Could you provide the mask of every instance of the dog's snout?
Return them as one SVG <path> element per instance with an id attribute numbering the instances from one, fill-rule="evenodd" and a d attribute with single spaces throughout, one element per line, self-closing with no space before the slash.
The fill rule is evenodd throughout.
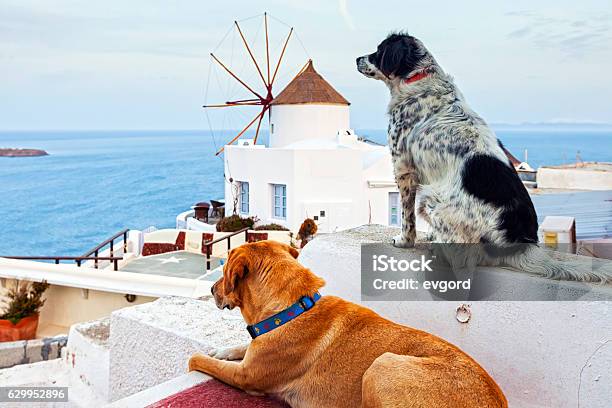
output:
<path id="1" fill-rule="evenodd" d="M 374 75 L 370 66 L 369 65 L 368 60 L 368 56 L 367 55 L 365 56 L 361 56 L 356 58 L 356 66 L 358 71 L 365 75 L 370 77 L 374 76 Z"/>
<path id="2" fill-rule="evenodd" d="M 214 295 L 214 293 L 215 285 L 212 285 L 211 288 L 211 294 Z"/>

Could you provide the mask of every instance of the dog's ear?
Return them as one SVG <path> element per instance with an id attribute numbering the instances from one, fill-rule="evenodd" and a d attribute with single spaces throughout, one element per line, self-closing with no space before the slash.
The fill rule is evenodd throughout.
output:
<path id="1" fill-rule="evenodd" d="M 225 297 L 234 291 L 235 291 L 239 281 L 245 277 L 248 273 L 248 260 L 246 255 L 241 251 L 234 250 L 230 255 L 228 261 L 223 270 L 224 277 L 223 282 L 223 290 Z"/>
<path id="2" fill-rule="evenodd" d="M 288 251 L 292 256 L 295 259 L 297 259 L 299 255 L 299 251 L 295 248 L 291 246 L 287 246 L 288 250 Z"/>
<path id="3" fill-rule="evenodd" d="M 398 36 L 395 41 L 391 41 L 386 44 L 383 49 L 379 51 L 381 53 L 379 67 L 382 73 L 388 77 L 391 75 L 402 77 L 408 74 L 414 69 L 419 57 L 418 47 L 415 41 L 411 37 L 405 36 Z"/>

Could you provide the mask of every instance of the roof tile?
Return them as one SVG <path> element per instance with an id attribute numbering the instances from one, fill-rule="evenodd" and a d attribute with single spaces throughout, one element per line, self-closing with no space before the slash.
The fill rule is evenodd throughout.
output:
<path id="1" fill-rule="evenodd" d="M 350 103 L 337 91 L 314 69 L 312 60 L 309 60 L 307 65 L 280 93 L 272 102 L 272 105 L 299 104 L 321 104 L 350 105 Z"/>

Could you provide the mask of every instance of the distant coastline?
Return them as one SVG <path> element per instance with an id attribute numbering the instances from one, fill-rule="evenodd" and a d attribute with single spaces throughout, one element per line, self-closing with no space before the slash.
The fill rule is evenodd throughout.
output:
<path id="1" fill-rule="evenodd" d="M 47 156 L 48 154 L 46 151 L 38 149 L 20 149 L 4 148 L 0 148 L 0 157 L 26 157 Z"/>

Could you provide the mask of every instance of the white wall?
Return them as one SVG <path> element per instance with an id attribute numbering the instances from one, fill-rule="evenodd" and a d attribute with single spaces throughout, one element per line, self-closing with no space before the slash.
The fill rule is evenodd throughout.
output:
<path id="1" fill-rule="evenodd" d="M 361 301 L 361 266 L 360 253 L 361 243 L 377 241 L 389 242 L 398 229 L 378 226 L 365 226 L 349 233 L 332 234 L 318 236 L 301 251 L 298 261 L 326 280 L 326 286 L 321 289 L 322 295 L 335 295 L 370 308 L 393 321 L 433 333 L 455 344 L 476 359 L 499 384 L 509 401 L 510 407 L 533 408 L 612 407 L 612 397 L 609 386 L 612 380 L 612 301 L 490 301 L 468 302 L 472 318 L 466 323 L 460 323 L 457 318 L 457 309 L 463 302 L 446 301 Z M 515 293 L 540 291 L 547 294 L 552 281 L 521 272 L 498 268 L 489 268 L 489 272 Z M 612 299 L 612 288 L 608 285 L 591 285 L 589 293 L 597 300 Z M 569 293 L 577 287 L 579 293 L 585 290 L 585 285 L 568 283 L 559 293 Z M 404 250 L 389 246 L 389 250 L 399 260 Z"/>
<path id="2" fill-rule="evenodd" d="M 274 105 L 271 107 L 270 134 L 270 147 L 281 147 L 301 140 L 325 137 L 334 141 L 338 130 L 348 129 L 350 126 L 349 111 L 349 105 L 343 105 L 300 104 L 301 105 Z"/>
<path id="3" fill-rule="evenodd" d="M 250 182 L 250 213 L 245 215 L 257 216 L 262 223 L 277 223 L 285 226 L 293 231 L 297 231 L 305 218 L 319 216 L 318 220 L 319 232 L 335 232 L 369 223 L 387 225 L 389 221 L 389 193 L 398 191 L 392 175 L 390 157 L 385 155 L 376 163 L 363 172 L 361 165 L 361 151 L 354 149 L 253 149 L 248 147 L 228 146 L 225 151 L 230 164 L 230 170 L 226 169 L 226 174 L 230 174 L 235 181 Z M 272 218 L 272 193 L 270 185 L 271 182 L 287 185 L 287 220 Z M 225 198 L 228 215 L 232 214 L 233 206 L 231 186 L 226 183 L 225 190 Z M 417 215 L 416 219 L 418 231 L 426 232 L 429 228 L 426 222 Z M 320 217 L 321 210 L 325 211 L 326 217 Z"/>
<path id="4" fill-rule="evenodd" d="M 392 162 L 390 153 L 386 147 L 384 152 L 377 161 L 370 165 L 363 173 L 363 187 L 366 191 L 365 206 L 364 210 L 367 215 L 366 222 L 371 219 L 371 223 L 376 224 L 388 225 L 389 219 L 389 192 L 399 192 L 394 179 Z"/>
<path id="5" fill-rule="evenodd" d="M 249 182 L 249 204 L 250 210 L 248 215 L 258 216 L 263 223 L 276 223 L 289 226 L 288 221 L 272 218 L 272 194 L 270 184 L 287 184 L 287 202 L 289 206 L 294 200 L 294 189 L 289 187 L 294 185 L 294 161 L 293 152 L 279 149 L 258 149 L 249 147 L 233 146 L 226 146 L 225 152 L 226 178 L 232 177 L 235 182 Z M 229 183 L 225 183 L 225 203 L 227 216 L 233 214 L 234 206 L 233 200 L 232 187 Z M 287 220 L 294 216 L 293 209 L 287 208 Z"/>
<path id="6" fill-rule="evenodd" d="M 371 188 L 367 187 L 367 183 L 364 183 L 367 189 L 366 192 L 365 212 L 368 214 L 366 220 L 373 224 L 377 224 L 388 225 L 389 221 L 389 193 L 399 191 L 395 185 L 388 187 L 377 187 Z"/>
<path id="7" fill-rule="evenodd" d="M 125 307 L 150 302 L 156 298 L 145 296 L 136 296 L 135 301 L 131 303 L 127 301 L 124 294 L 115 293 L 93 290 L 88 290 L 86 299 L 83 295 L 83 290 L 79 288 L 55 285 L 51 285 L 45 294 L 45 304 L 41 310 L 40 315 L 40 325 L 49 325 L 63 327 L 67 328 L 76 323 L 98 319 L 107 316 L 115 310 Z"/>
<path id="8" fill-rule="evenodd" d="M 70 376 L 72 386 L 81 383 L 88 385 L 87 393 L 94 393 L 98 400 L 105 401 L 97 406 L 102 406 L 109 401 L 110 365 L 110 351 L 108 345 L 108 338 L 110 331 L 110 319 L 106 317 L 102 319 L 75 324 L 70 327 L 67 351 L 65 358 L 66 363 L 71 367 Z M 96 406 L 95 403 L 88 406 Z"/>
<path id="9" fill-rule="evenodd" d="M 305 149 L 301 150 L 285 149 L 251 149 L 247 147 L 230 146 L 226 147 L 226 173 L 239 182 L 249 182 L 249 215 L 255 215 L 264 223 L 274 222 L 283 225 L 296 232 L 305 218 L 319 216 L 320 232 L 336 231 L 360 225 L 367 221 L 364 189 L 361 176 L 362 171 L 361 152 L 355 149 Z M 271 184 L 287 184 L 287 219 L 283 220 L 272 217 L 272 197 Z M 233 209 L 232 188 L 226 183 L 226 205 L 230 215 Z M 321 210 L 325 211 L 325 217 L 320 216 Z"/>
<path id="10" fill-rule="evenodd" d="M 268 148 L 264 149 L 239 146 L 226 146 L 226 174 L 238 182 L 249 182 L 249 215 L 255 215 L 264 223 L 274 222 L 286 226 L 296 232 L 305 218 L 318 216 L 319 232 L 332 232 L 354 227 L 369 222 L 387 224 L 389 217 L 389 192 L 397 191 L 392 174 L 392 168 L 389 154 L 384 154 L 365 171 L 363 169 L 364 151 L 356 148 L 298 149 Z M 272 217 L 272 198 L 271 183 L 287 185 L 287 220 L 279 220 Z M 233 212 L 232 186 L 225 184 L 227 215 Z M 372 188 L 368 186 L 368 179 L 387 183 L 384 187 Z M 325 216 L 321 218 L 321 211 L 325 211 Z"/>
<path id="11" fill-rule="evenodd" d="M 570 189 L 587 190 L 612 190 L 612 172 L 608 171 L 604 171 L 581 169 L 569 169 L 546 167 L 540 167 L 537 172 L 537 182 L 538 188 Z"/>
<path id="12" fill-rule="evenodd" d="M 40 310 L 39 325 L 39 332 L 44 331 L 46 335 L 53 335 L 67 333 L 69 327 L 75 323 L 97 319 L 107 316 L 113 311 L 128 306 L 149 302 L 156 298 L 145 296 L 137 296 L 133 304 L 127 301 L 124 294 L 93 290 L 88 290 L 87 297 L 83 296 L 83 290 L 79 288 L 56 285 L 50 285 L 44 294 L 45 304 Z M 0 299 L 5 299 L 9 289 L 14 287 L 16 279 L 6 279 L 5 287 L 0 287 Z M 29 279 L 20 279 L 24 281 Z"/>
<path id="13" fill-rule="evenodd" d="M 299 226 L 304 219 L 318 216 L 319 232 L 330 232 L 344 229 L 359 225 L 365 221 L 363 212 L 364 192 L 361 182 L 362 165 L 361 160 L 362 152 L 354 149 L 323 149 L 321 150 L 300 150 L 295 152 L 295 180 L 296 184 L 295 201 L 291 203 L 293 211 L 296 216 L 295 222 Z M 325 216 L 321 218 L 321 211 L 325 211 Z"/>

